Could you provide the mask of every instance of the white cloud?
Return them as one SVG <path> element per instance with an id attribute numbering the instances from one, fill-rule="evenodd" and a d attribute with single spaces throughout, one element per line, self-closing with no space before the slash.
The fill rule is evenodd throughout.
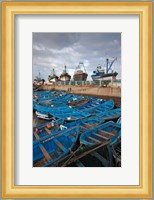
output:
<path id="1" fill-rule="evenodd" d="M 113 58 L 117 57 L 118 59 L 116 62 L 114 67 L 117 72 L 118 70 L 119 78 L 121 75 L 121 33 L 33 33 L 33 79 L 38 74 L 38 70 L 46 81 L 48 76 L 54 67 L 57 75 L 61 74 L 63 70 L 65 65 L 67 66 L 67 70 L 72 77 L 76 67 L 80 61 L 84 63 L 86 70 L 88 74 L 88 79 L 92 79 L 91 78 L 92 71 L 96 68 L 98 64 L 103 64 L 107 58 Z"/>

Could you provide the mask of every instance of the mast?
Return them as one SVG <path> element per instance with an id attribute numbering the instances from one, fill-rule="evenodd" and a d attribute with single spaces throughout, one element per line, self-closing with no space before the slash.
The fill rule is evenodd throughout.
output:
<path id="1" fill-rule="evenodd" d="M 108 69 L 109 59 L 107 57 L 106 62 L 106 72 L 107 74 L 109 70 Z"/>

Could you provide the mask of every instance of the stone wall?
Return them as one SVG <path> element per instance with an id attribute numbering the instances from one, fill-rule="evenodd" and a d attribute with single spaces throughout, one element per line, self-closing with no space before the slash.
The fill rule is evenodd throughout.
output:
<path id="1" fill-rule="evenodd" d="M 41 89 L 44 90 L 61 90 L 68 91 L 71 87 L 71 93 L 85 95 L 89 95 L 106 97 L 110 97 L 121 98 L 121 87 L 113 87 L 107 86 L 109 87 L 97 86 L 80 86 L 64 85 L 43 85 Z"/>

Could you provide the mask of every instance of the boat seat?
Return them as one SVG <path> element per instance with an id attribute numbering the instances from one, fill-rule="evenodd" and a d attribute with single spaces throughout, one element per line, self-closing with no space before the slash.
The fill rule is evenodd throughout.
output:
<path id="1" fill-rule="evenodd" d="M 101 134 L 107 134 L 105 135 L 115 136 L 117 132 L 109 132 L 102 130 L 97 131 Z"/>
<path id="2" fill-rule="evenodd" d="M 84 125 L 85 125 L 86 128 L 91 128 L 92 126 L 92 125 L 85 123 L 81 123 Z"/>
<path id="3" fill-rule="evenodd" d="M 45 131 L 49 134 L 51 134 L 51 130 L 50 130 L 47 128 L 45 128 Z"/>
<path id="4" fill-rule="evenodd" d="M 35 135 L 36 140 L 40 140 L 40 138 L 36 132 L 34 132 L 34 137 Z"/>
<path id="5" fill-rule="evenodd" d="M 89 136 L 89 139 L 93 141 L 94 142 L 100 143 L 101 141 L 96 139 Z"/>
<path id="6" fill-rule="evenodd" d="M 109 140 L 109 138 L 97 133 L 98 134 L 94 134 L 101 138 L 107 140 Z"/>
<path id="7" fill-rule="evenodd" d="M 55 141 L 56 145 L 64 152 L 65 148 L 60 141 L 56 140 Z"/>
<path id="8" fill-rule="evenodd" d="M 41 143 L 40 145 L 39 143 L 39 146 L 44 156 L 48 162 L 52 159 L 51 158 L 47 151 L 46 150 Z"/>

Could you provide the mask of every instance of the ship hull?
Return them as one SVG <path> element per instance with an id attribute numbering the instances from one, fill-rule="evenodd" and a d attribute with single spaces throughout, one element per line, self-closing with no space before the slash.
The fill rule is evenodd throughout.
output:
<path id="1" fill-rule="evenodd" d="M 86 81 L 88 74 L 84 73 L 80 74 L 74 74 L 73 78 L 75 82 L 76 81 Z"/>
<path id="2" fill-rule="evenodd" d="M 50 83 L 55 82 L 57 82 L 59 80 L 55 78 L 49 80 Z"/>
<path id="3" fill-rule="evenodd" d="M 100 80 L 107 80 L 116 79 L 116 76 L 119 74 L 116 72 L 112 73 L 110 73 L 99 75 L 91 75 L 91 76 L 93 80 L 93 81 Z"/>
<path id="4" fill-rule="evenodd" d="M 64 81 L 70 81 L 71 77 L 72 76 L 60 76 L 60 81 L 66 82 Z"/>
<path id="5" fill-rule="evenodd" d="M 33 81 L 33 86 L 39 86 L 43 85 L 44 82 L 43 81 L 39 82 L 35 81 L 34 83 Z"/>

